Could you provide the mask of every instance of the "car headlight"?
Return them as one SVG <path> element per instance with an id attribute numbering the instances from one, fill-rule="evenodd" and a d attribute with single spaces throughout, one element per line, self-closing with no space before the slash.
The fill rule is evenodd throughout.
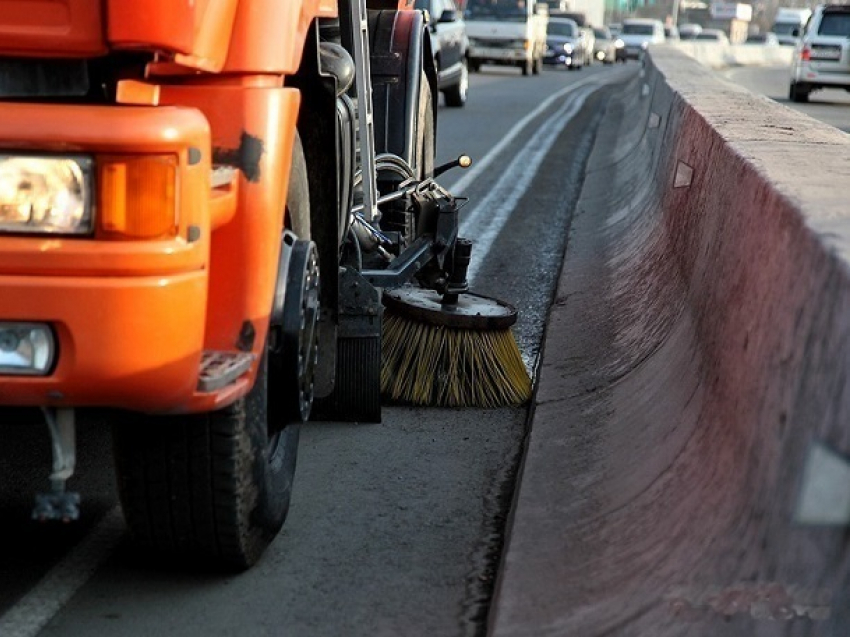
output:
<path id="1" fill-rule="evenodd" d="M 571 54 L 573 50 L 573 46 L 569 43 L 565 43 L 564 45 L 563 43 L 563 49 L 567 54 Z"/>
<path id="2" fill-rule="evenodd" d="M 64 157 L 0 155 L 0 231 L 30 233 L 83 234 L 92 232 L 91 180 L 93 159 L 85 157 Z"/>
<path id="3" fill-rule="evenodd" d="M 622 48 L 625 46 L 623 41 L 620 39 L 616 39 L 614 43 L 616 48 Z"/>
<path id="4" fill-rule="evenodd" d="M 644 41 L 640 45 L 643 50 L 645 50 L 648 48 L 649 44 L 648 42 Z"/>

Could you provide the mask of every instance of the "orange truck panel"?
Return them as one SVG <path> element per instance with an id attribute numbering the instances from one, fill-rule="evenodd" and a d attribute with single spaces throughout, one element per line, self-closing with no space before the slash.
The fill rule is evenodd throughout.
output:
<path id="1" fill-rule="evenodd" d="M 0 276 L 0 314 L 4 319 L 51 322 L 59 342 L 57 367 L 52 375 L 45 377 L 4 376 L 0 388 L 0 403 L 7 405 L 90 406 L 119 407 L 154 412 L 186 411 L 197 382 L 203 339 L 203 324 L 206 311 L 206 272 L 198 271 L 185 274 L 159 277 Z"/>
<path id="2" fill-rule="evenodd" d="M 233 350 L 244 321 L 251 321 L 256 334 L 253 352 L 259 356 L 263 351 L 276 279 L 285 198 L 291 161 L 291 151 L 300 101 L 300 92 L 287 88 L 249 88 L 228 85 L 216 86 L 161 86 L 160 99 L 165 103 L 191 104 L 205 114 L 212 126 L 214 155 L 246 164 L 241 167 L 238 185 L 238 213 L 227 223 L 215 230 L 210 259 L 210 306 L 217 309 L 206 317 L 206 349 Z"/>
<path id="3" fill-rule="evenodd" d="M 31 151 L 93 156 L 97 164 L 99 158 L 131 155 L 176 157 L 176 237 L 154 240 L 113 240 L 98 237 L 0 236 L 0 314 L 3 320 L 49 322 L 57 334 L 59 355 L 54 373 L 44 378 L 5 376 L 0 384 L 0 400 L 3 404 L 72 406 L 83 405 L 111 406 L 152 411 L 192 411 L 204 338 L 207 304 L 211 230 L 208 210 L 210 193 L 211 141 L 208 121 L 197 109 L 181 107 L 88 106 L 0 103 L 0 147 L 7 152 Z M 96 221 L 108 212 L 101 206 L 94 214 Z"/>
<path id="4" fill-rule="evenodd" d="M 301 2 L 282 2 L 278 0 L 252 0 L 248 3 L 243 0 L 238 7 L 229 55 L 223 70 L 227 72 L 294 73 L 298 69 L 306 35 L 311 22 L 317 17 L 332 17 L 337 15 L 336 3 L 325 0 L 305 0 Z M 275 36 L 269 37 L 269 28 L 275 29 Z"/>
<path id="5" fill-rule="evenodd" d="M 7 55 L 50 57 L 85 57 L 104 54 L 107 50 L 102 28 L 103 10 L 100 3 L 89 0 L 0 0 L 0 49 Z"/>

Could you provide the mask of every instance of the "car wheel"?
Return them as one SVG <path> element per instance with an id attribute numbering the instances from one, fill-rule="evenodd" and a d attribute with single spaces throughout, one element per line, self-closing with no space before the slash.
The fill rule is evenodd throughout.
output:
<path id="1" fill-rule="evenodd" d="M 469 79 L 468 76 L 468 69 L 466 60 L 462 60 L 462 64 L 461 75 L 457 83 L 444 91 L 446 105 L 450 107 L 463 107 L 467 100 Z"/>
<path id="2" fill-rule="evenodd" d="M 796 103 L 805 103 L 809 101 L 810 89 L 804 84 L 792 82 L 789 91 L 789 96 L 790 100 Z"/>
<path id="3" fill-rule="evenodd" d="M 468 70 L 472 72 L 479 72 L 481 64 L 478 60 L 470 59 L 468 61 Z"/>

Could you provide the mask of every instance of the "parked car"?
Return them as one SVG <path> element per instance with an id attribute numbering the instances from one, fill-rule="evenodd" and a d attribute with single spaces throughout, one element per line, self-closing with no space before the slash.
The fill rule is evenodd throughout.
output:
<path id="1" fill-rule="evenodd" d="M 633 18 L 624 20 L 622 30 L 619 37 L 624 43 L 627 58 L 639 59 L 645 50 L 651 45 L 665 42 L 664 27 L 660 20 L 644 18 Z"/>
<path id="2" fill-rule="evenodd" d="M 607 27 L 595 27 L 593 30 L 595 38 L 594 45 L 594 55 L 595 59 L 606 64 L 613 64 L 617 59 L 617 54 L 616 39 Z"/>
<path id="3" fill-rule="evenodd" d="M 765 32 L 763 33 L 751 34 L 746 37 L 745 44 L 759 45 L 764 46 L 777 46 L 780 44 L 777 36 L 774 32 Z"/>
<path id="4" fill-rule="evenodd" d="M 678 28 L 680 40 L 691 40 L 695 39 L 698 34 L 702 31 L 702 25 L 690 23 L 686 23 L 679 26 Z"/>
<path id="5" fill-rule="evenodd" d="M 438 76 L 438 89 L 443 93 L 446 105 L 452 107 L 462 107 L 467 102 L 469 82 L 468 77 L 467 54 L 469 43 L 462 13 L 453 0 L 415 0 L 415 8 L 429 12 L 429 28 Z"/>
<path id="6" fill-rule="evenodd" d="M 697 41 L 705 41 L 714 42 L 720 44 L 729 44 L 729 37 L 722 30 L 716 29 L 703 29 L 694 39 Z"/>
<path id="7" fill-rule="evenodd" d="M 543 61 L 546 65 L 563 66 L 570 70 L 579 69 L 590 63 L 592 56 L 592 48 L 588 48 L 587 36 L 573 19 L 550 17 L 547 28 L 547 51 Z"/>
<path id="8" fill-rule="evenodd" d="M 817 7 L 809 21 L 802 38 L 795 48 L 792 62 L 789 98 L 795 102 L 807 102 L 812 91 L 827 88 L 836 88 L 850 91 L 850 5 L 822 5 Z"/>

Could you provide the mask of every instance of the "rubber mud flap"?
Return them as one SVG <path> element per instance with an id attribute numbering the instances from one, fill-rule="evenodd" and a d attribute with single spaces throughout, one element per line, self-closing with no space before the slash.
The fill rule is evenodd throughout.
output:
<path id="1" fill-rule="evenodd" d="M 375 423 L 381 423 L 380 374 L 381 354 L 380 350 L 381 340 L 378 336 L 374 337 L 340 338 L 338 342 L 337 353 L 337 372 L 334 390 L 328 397 L 314 400 L 312 420 Z"/>

